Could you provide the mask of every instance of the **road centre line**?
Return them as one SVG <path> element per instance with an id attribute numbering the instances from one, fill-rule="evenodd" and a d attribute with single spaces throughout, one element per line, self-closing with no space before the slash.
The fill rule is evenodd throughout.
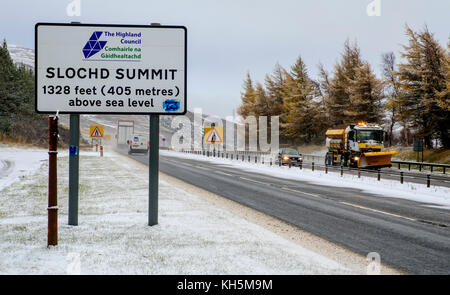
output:
<path id="1" fill-rule="evenodd" d="M 239 178 L 249 181 L 265 185 L 270 185 L 270 184 L 263 182 L 262 182 L 255 180 L 243 177 L 239 177 Z"/>
<path id="2" fill-rule="evenodd" d="M 309 193 L 298 190 L 291 189 L 286 187 L 281 187 L 281 189 L 293 192 L 307 195 L 318 198 L 321 198 L 321 196 L 316 194 Z"/>
<path id="3" fill-rule="evenodd" d="M 395 217 L 405 219 L 411 221 L 418 221 L 415 219 L 411 218 L 395 214 L 383 211 L 370 208 L 355 204 L 346 202 L 338 202 L 340 203 L 349 206 L 365 210 L 377 213 L 379 213 Z"/>

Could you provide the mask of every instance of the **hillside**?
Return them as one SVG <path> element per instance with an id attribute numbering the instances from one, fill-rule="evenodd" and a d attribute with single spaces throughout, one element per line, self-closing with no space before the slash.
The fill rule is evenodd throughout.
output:
<path id="1" fill-rule="evenodd" d="M 35 86 L 34 63 L 34 50 L 14 45 L 8 46 L 5 40 L 0 47 L 0 141 L 3 143 L 16 143 L 44 147 L 48 145 L 48 116 L 35 113 Z M 68 130 L 60 126 L 60 146 L 67 146 L 68 140 Z"/>

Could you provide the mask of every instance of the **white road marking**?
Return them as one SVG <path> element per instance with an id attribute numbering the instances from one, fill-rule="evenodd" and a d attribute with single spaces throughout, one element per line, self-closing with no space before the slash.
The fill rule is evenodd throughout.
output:
<path id="1" fill-rule="evenodd" d="M 263 182 L 262 182 L 255 180 L 243 177 L 239 177 L 242 179 L 253 182 L 265 185 L 270 185 L 270 184 Z"/>
<path id="2" fill-rule="evenodd" d="M 353 207 L 369 211 L 377 213 L 379 213 L 391 216 L 408 220 L 413 221 L 418 221 L 415 219 L 411 218 L 395 214 L 387 212 L 374 209 L 362 206 L 359 205 L 346 202 L 339 202 L 339 203 L 347 205 Z"/>
<path id="3" fill-rule="evenodd" d="M 309 193 L 298 190 L 291 189 L 286 187 L 282 187 L 283 190 L 285 190 L 289 191 L 303 194 L 318 198 L 322 197 L 321 196 L 316 194 Z"/>
<path id="4" fill-rule="evenodd" d="M 229 176 L 234 176 L 234 175 L 220 171 L 216 170 L 217 173 Z"/>

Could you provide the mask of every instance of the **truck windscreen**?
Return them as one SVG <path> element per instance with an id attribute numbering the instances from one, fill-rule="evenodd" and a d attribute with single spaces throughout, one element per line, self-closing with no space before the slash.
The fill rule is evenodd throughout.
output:
<path id="1" fill-rule="evenodd" d="M 362 142 L 372 140 L 379 142 L 382 142 L 383 140 L 383 131 L 381 130 L 358 130 L 356 134 L 357 138 L 357 141 Z"/>

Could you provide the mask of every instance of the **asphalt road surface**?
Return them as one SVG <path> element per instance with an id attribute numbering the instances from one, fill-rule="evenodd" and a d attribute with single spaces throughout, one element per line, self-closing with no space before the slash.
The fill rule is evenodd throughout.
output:
<path id="1" fill-rule="evenodd" d="M 357 189 L 325 186 L 309 183 L 305 181 L 289 180 L 247 171 L 209 162 L 165 156 L 160 156 L 160 171 L 196 186 L 270 215 L 365 256 L 371 252 L 378 252 L 383 263 L 413 274 L 450 274 L 450 210 L 427 207 L 425 204 L 396 198 L 380 197 Z M 148 155 L 130 155 L 138 161 L 148 165 Z M 126 155 L 126 150 L 118 151 Z"/>

